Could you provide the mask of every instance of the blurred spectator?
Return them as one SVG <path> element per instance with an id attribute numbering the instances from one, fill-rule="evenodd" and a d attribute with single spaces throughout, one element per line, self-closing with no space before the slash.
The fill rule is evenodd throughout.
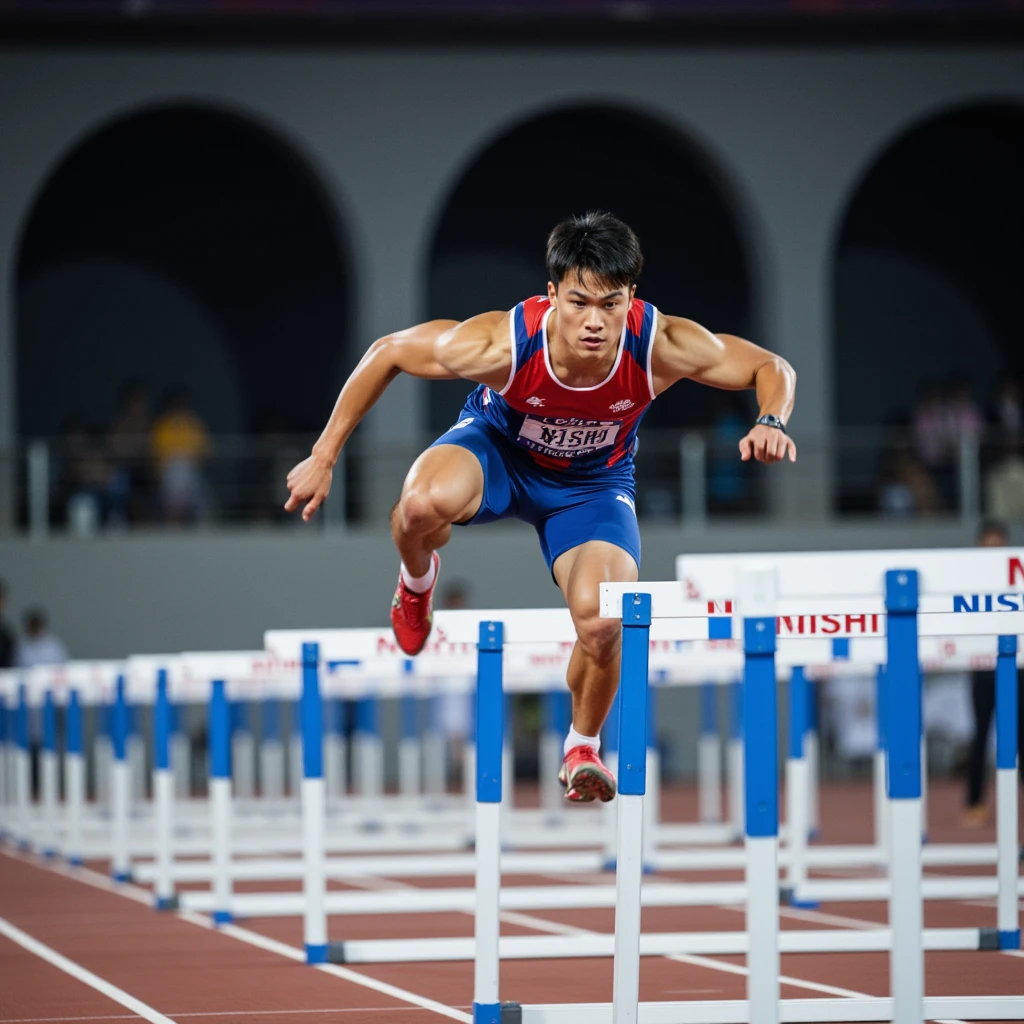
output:
<path id="1" fill-rule="evenodd" d="M 988 819 L 983 793 L 987 766 L 989 733 L 995 708 L 995 671 L 986 670 L 972 672 L 971 686 L 974 715 L 974 726 L 970 749 L 966 793 L 966 808 L 963 819 L 963 826 L 972 828 L 985 826 Z M 981 547 L 1001 547 L 1007 545 L 1009 537 L 1006 524 L 990 518 L 982 523 L 977 534 L 977 545 Z M 1018 752 L 1024 751 L 1024 696 L 1018 679 Z"/>
<path id="2" fill-rule="evenodd" d="M 995 401 L 992 408 L 992 418 L 999 441 L 1016 441 L 1024 438 L 1024 405 L 1019 380 L 1011 374 L 1005 374 L 1000 380 Z"/>
<path id="3" fill-rule="evenodd" d="M 8 669 L 14 667 L 15 661 L 16 642 L 14 633 L 6 623 L 3 617 L 6 600 L 6 583 L 0 578 L 0 669 Z"/>
<path id="4" fill-rule="evenodd" d="M 953 431 L 949 409 L 938 386 L 931 384 L 925 387 L 915 408 L 912 419 L 912 428 L 915 452 L 925 468 L 931 471 L 937 471 L 948 465 L 951 457 L 950 443 Z"/>
<path id="5" fill-rule="evenodd" d="M 67 526 L 72 533 L 84 536 L 94 533 L 104 521 L 110 480 L 110 469 L 105 457 L 99 429 L 87 424 L 80 415 L 75 414 L 68 418 L 64 425 L 60 482 L 64 497 Z"/>
<path id="6" fill-rule="evenodd" d="M 989 515 L 1005 521 L 1024 520 L 1024 459 L 1020 443 L 1007 444 L 1005 457 L 989 471 L 985 486 L 987 511 Z"/>
<path id="7" fill-rule="evenodd" d="M 16 660 L 18 667 L 28 668 L 40 665 L 62 664 L 68 660 L 68 652 L 63 642 L 49 632 L 45 610 L 37 607 L 26 611 L 23 618 L 23 635 L 18 643 Z"/>
<path id="8" fill-rule="evenodd" d="M 950 442 L 955 445 L 963 434 L 980 435 L 984 428 L 984 418 L 974 398 L 969 376 L 966 372 L 957 372 L 950 381 L 947 400 L 947 413 L 949 428 L 951 432 Z"/>
<path id="9" fill-rule="evenodd" d="M 938 511 L 940 503 L 936 485 L 920 461 L 914 455 L 906 442 L 897 441 L 885 457 L 879 499 L 879 509 L 886 515 L 896 517 L 906 517 L 930 515 Z"/>
<path id="10" fill-rule="evenodd" d="M 156 461 L 159 478 L 161 503 L 165 519 L 174 524 L 184 524 L 196 522 L 205 510 L 205 490 L 202 474 L 202 466 L 211 449 L 209 435 L 201 418 L 190 409 L 186 392 L 182 387 L 178 387 L 169 392 L 164 410 L 153 425 L 151 440 L 152 453 Z"/>
<path id="11" fill-rule="evenodd" d="M 150 482 L 149 441 L 151 426 L 148 395 L 145 386 L 135 380 L 122 385 L 118 410 L 111 423 L 108 439 L 112 468 L 110 484 L 110 498 L 109 521 L 116 525 L 144 522 L 148 517 Z"/>

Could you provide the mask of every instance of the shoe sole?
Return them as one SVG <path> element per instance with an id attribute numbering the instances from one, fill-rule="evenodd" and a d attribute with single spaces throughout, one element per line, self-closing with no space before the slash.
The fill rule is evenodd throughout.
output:
<path id="1" fill-rule="evenodd" d="M 597 800 L 604 802 L 610 802 L 616 795 L 616 786 L 614 780 L 596 768 L 582 767 L 574 774 L 571 787 L 567 789 L 566 797 L 573 802 L 590 802 Z"/>

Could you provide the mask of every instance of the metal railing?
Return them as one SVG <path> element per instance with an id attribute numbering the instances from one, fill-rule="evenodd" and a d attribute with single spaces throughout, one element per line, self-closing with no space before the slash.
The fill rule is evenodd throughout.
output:
<path id="1" fill-rule="evenodd" d="M 945 516 L 973 523 L 986 508 L 983 496 L 985 479 L 1005 454 L 1005 445 L 992 437 L 964 434 L 945 464 L 928 468 L 915 455 L 907 437 L 885 430 L 839 430 L 826 442 L 798 438 L 801 456 L 796 464 L 773 468 L 739 461 L 735 439 L 707 431 L 643 430 L 636 460 L 637 512 L 640 520 L 679 522 L 693 530 L 729 518 L 777 516 L 777 481 L 793 492 L 821 487 L 820 474 L 828 474 L 827 518 Z M 310 451 L 311 435 L 267 437 L 215 437 L 209 455 L 172 465 L 145 457 L 119 460 L 101 447 L 85 452 L 60 439 L 31 439 L 0 458 L 0 499 L 6 495 L 0 526 L 38 539 L 56 533 L 85 537 L 121 530 L 248 527 L 287 528 L 298 521 L 283 511 L 287 470 Z M 379 509 L 366 495 L 383 489 L 392 502 L 406 469 L 432 438 L 382 451 L 360 442 L 358 434 L 335 468 L 332 492 L 318 520 L 327 531 L 377 521 Z"/>

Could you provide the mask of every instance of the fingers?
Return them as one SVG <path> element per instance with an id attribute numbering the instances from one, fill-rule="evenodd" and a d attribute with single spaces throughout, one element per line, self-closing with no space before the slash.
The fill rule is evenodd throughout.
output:
<path id="1" fill-rule="evenodd" d="M 313 497 L 306 505 L 302 513 L 303 522 L 309 522 L 313 515 L 322 504 L 326 496 L 325 492 L 318 492 Z"/>
<path id="2" fill-rule="evenodd" d="M 797 450 L 795 444 L 791 438 L 787 438 L 787 446 L 790 462 L 795 463 L 797 455 Z"/>
<path id="3" fill-rule="evenodd" d="M 293 492 L 287 500 L 284 506 L 285 511 L 292 512 L 296 510 L 302 500 Z"/>
<path id="4" fill-rule="evenodd" d="M 739 448 L 741 455 L 741 461 L 748 461 L 754 455 L 754 443 L 750 436 L 748 435 L 739 441 Z"/>

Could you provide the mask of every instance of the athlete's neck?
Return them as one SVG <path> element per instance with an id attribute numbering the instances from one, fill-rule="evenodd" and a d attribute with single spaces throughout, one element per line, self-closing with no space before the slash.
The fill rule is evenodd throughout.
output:
<path id="1" fill-rule="evenodd" d="M 549 315 L 546 327 L 549 360 L 553 372 L 559 381 L 569 387 L 578 388 L 592 387 L 605 381 L 612 369 L 617 357 L 620 339 L 616 337 L 607 352 L 578 354 L 573 351 L 570 345 L 558 330 L 558 316 L 556 307 Z"/>

